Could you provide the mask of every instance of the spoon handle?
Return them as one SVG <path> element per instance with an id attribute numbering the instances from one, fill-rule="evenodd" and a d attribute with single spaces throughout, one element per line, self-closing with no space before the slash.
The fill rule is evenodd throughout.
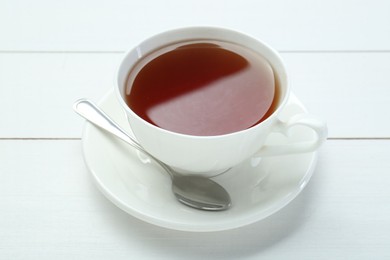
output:
<path id="1" fill-rule="evenodd" d="M 116 136 L 131 145 L 138 149 L 142 150 L 143 152 L 148 153 L 134 140 L 117 124 L 113 120 L 109 118 L 107 114 L 94 104 L 93 102 L 86 99 L 80 99 L 75 102 L 73 107 L 76 112 L 84 118 L 90 122 Z"/>
<path id="2" fill-rule="evenodd" d="M 172 176 L 173 173 L 170 167 L 159 160 L 152 155 L 148 152 L 141 146 L 130 136 L 117 124 L 103 111 L 91 101 L 87 99 L 79 99 L 74 103 L 73 108 L 77 113 L 90 122 L 99 127 L 116 136 L 120 139 L 124 141 L 136 149 L 139 150 L 151 158 L 157 163 L 164 169 L 166 170 L 168 174 Z"/>

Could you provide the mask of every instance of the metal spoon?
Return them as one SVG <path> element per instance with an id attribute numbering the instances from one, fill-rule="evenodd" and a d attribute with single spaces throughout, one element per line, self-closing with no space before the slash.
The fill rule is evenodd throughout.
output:
<path id="1" fill-rule="evenodd" d="M 131 137 L 100 109 L 90 101 L 86 99 L 80 99 L 74 103 L 73 109 L 80 115 L 95 125 L 105 130 L 121 139 L 132 146 L 150 157 L 168 173 L 172 180 L 172 190 L 178 201 L 188 206 L 198 209 L 210 211 L 219 211 L 228 209 L 231 205 L 231 200 L 229 195 L 225 189 L 217 183 L 207 178 L 198 176 L 186 175 L 180 175 L 175 172 L 168 166 L 150 154 L 145 150 Z"/>

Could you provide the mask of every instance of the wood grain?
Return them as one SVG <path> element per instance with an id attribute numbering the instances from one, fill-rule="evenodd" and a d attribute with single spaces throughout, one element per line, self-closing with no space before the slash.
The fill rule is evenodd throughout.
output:
<path id="1" fill-rule="evenodd" d="M 233 0 L 143 1 L 116 0 L 108 1 L 77 0 L 61 1 L 37 0 L 6 0 L 0 3 L 0 259 L 246 259 L 390 259 L 390 173 L 389 71 L 390 65 L 390 1 L 382 0 L 275 1 L 257 0 L 237 1 Z M 97 101 L 112 87 L 115 70 L 122 53 L 144 39 L 162 31 L 174 28 L 200 25 L 225 27 L 241 31 L 263 40 L 280 51 L 286 63 L 293 91 L 312 113 L 326 120 L 329 127 L 329 139 L 319 151 L 319 160 L 311 181 L 302 193 L 284 209 L 264 220 L 245 227 L 222 232 L 200 233 L 177 232 L 150 225 L 124 213 L 107 200 L 94 186 L 82 157 L 81 136 L 83 121 L 70 109 L 77 98 L 87 97 Z"/>
<path id="2" fill-rule="evenodd" d="M 352 259 L 390 258 L 388 243 L 390 237 L 388 217 L 390 213 L 390 191 L 387 186 L 390 182 L 389 140 L 339 141 L 328 141 L 320 150 L 319 161 L 311 181 L 302 194 L 284 209 L 263 221 L 234 230 L 210 233 L 191 233 L 168 230 L 144 223 L 121 211 L 104 198 L 92 183 L 81 154 L 81 140 L 32 140 L 28 141 L 14 140 L 0 142 L 0 153 L 2 160 L 0 167 L 0 254 L 3 259 L 83 259 L 87 258 L 104 259 L 111 257 L 118 259 L 200 259 L 204 258 L 215 259 L 284 259 L 292 255 L 300 259 L 334 259 L 347 257 Z"/>
<path id="3" fill-rule="evenodd" d="M 116 0 L 111 1 L 73 0 L 62 2 L 45 0 L 28 1 L 24 0 L 0 1 L 0 29 L 1 33 L 0 50 L 5 51 L 125 51 L 140 41 L 159 32 L 179 27 L 203 25 L 225 27 L 245 32 L 267 42 L 279 50 L 390 50 L 390 39 L 388 33 L 390 2 L 381 0 L 363 0 L 359 1 L 345 0 L 312 1 L 308 0 L 290 1 L 278 0 L 274 1 L 256 0 L 241 1 L 225 0 L 205 1 L 180 1 L 176 0 L 158 1 L 148 0 L 138 1 Z"/>

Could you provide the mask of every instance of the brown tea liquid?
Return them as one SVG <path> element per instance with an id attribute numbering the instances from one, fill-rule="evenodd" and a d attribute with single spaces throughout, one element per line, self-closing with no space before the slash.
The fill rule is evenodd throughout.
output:
<path id="1" fill-rule="evenodd" d="M 141 60 L 129 74 L 127 85 L 126 101 L 129 107 L 142 118 L 157 126 L 174 132 L 192 135 L 206 136 L 227 134 L 249 128 L 264 120 L 272 111 L 273 103 L 277 95 L 273 71 L 271 67 L 265 59 L 258 54 L 244 47 L 230 43 L 213 41 L 201 42 L 189 42 L 168 46 L 150 54 Z"/>

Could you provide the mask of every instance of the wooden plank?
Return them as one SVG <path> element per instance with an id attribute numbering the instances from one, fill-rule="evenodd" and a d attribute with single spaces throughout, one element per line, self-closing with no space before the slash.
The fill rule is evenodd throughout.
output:
<path id="1" fill-rule="evenodd" d="M 219 0 L 211 1 L 200 0 L 181 1 L 177 0 L 157 1 L 150 0 L 138 1 L 117 0 L 109 1 L 77 0 L 61 1 L 39 0 L 34 1 L 20 0 L 0 1 L 0 29 L 1 33 L 0 50 L 9 51 L 124 51 L 144 39 L 159 32 L 178 27 L 202 25 L 220 26 L 242 31 L 264 40 L 279 50 L 389 50 L 390 38 L 388 33 L 390 2 L 385 0 L 364 0 L 360 1 L 346 0 L 312 1 L 308 0 L 290 1 L 277 0 L 273 1 L 231 1 Z"/>
<path id="2" fill-rule="evenodd" d="M 286 62 L 290 77 L 293 90 L 306 106 L 310 112 L 324 118 L 328 123 L 330 137 L 342 138 L 377 137 L 390 137 L 390 121 L 388 116 L 390 109 L 390 84 L 387 76 L 390 66 L 390 53 L 284 53 L 283 57 Z"/>
<path id="3" fill-rule="evenodd" d="M 171 231 L 144 223 L 126 214 L 114 206 L 100 194 L 92 183 L 82 158 L 80 140 L 62 140 L 40 141 L 0 140 L 0 153 L 1 157 L 0 172 L 0 254 L 3 259 L 91 259 L 126 259 L 130 256 L 135 259 L 257 259 L 264 258 L 286 259 L 293 253 L 298 259 L 338 259 L 347 257 L 354 259 L 385 259 L 390 257 L 388 242 L 390 238 L 390 191 L 387 186 L 390 182 L 389 140 L 341 141 L 328 141 L 319 152 L 319 161 L 312 179 L 301 195 L 285 208 L 263 221 L 235 230 L 211 233 L 192 233 Z"/>
<path id="4" fill-rule="evenodd" d="M 115 69 L 122 54 L 102 53 L 3 53 L 0 56 L 0 95 L 3 99 L 0 103 L 0 113 L 2 120 L 0 131 L 0 137 L 5 138 L 45 137 L 50 138 L 64 137 L 69 138 L 80 138 L 83 121 L 71 109 L 73 102 L 78 98 L 87 97 L 97 101 L 112 87 Z M 390 67 L 390 53 L 282 53 L 288 69 L 293 90 L 306 106 L 310 112 L 317 115 L 328 122 L 329 130 L 329 136 L 335 138 L 364 138 L 371 137 L 375 138 L 390 137 L 390 121 L 383 116 L 390 110 L 388 71 Z"/>
<path id="5" fill-rule="evenodd" d="M 88 97 L 97 101 L 113 86 L 114 74 L 119 58 L 119 54 L 78 54 L 60 53 L 56 54 L 22 53 L 1 53 L 0 58 L 0 95 L 2 99 L 0 106 L 0 115 L 5 120 L 1 123 L 0 132 L 0 137 L 80 137 L 83 120 L 73 112 L 72 107 L 74 101 L 83 97 Z"/>

